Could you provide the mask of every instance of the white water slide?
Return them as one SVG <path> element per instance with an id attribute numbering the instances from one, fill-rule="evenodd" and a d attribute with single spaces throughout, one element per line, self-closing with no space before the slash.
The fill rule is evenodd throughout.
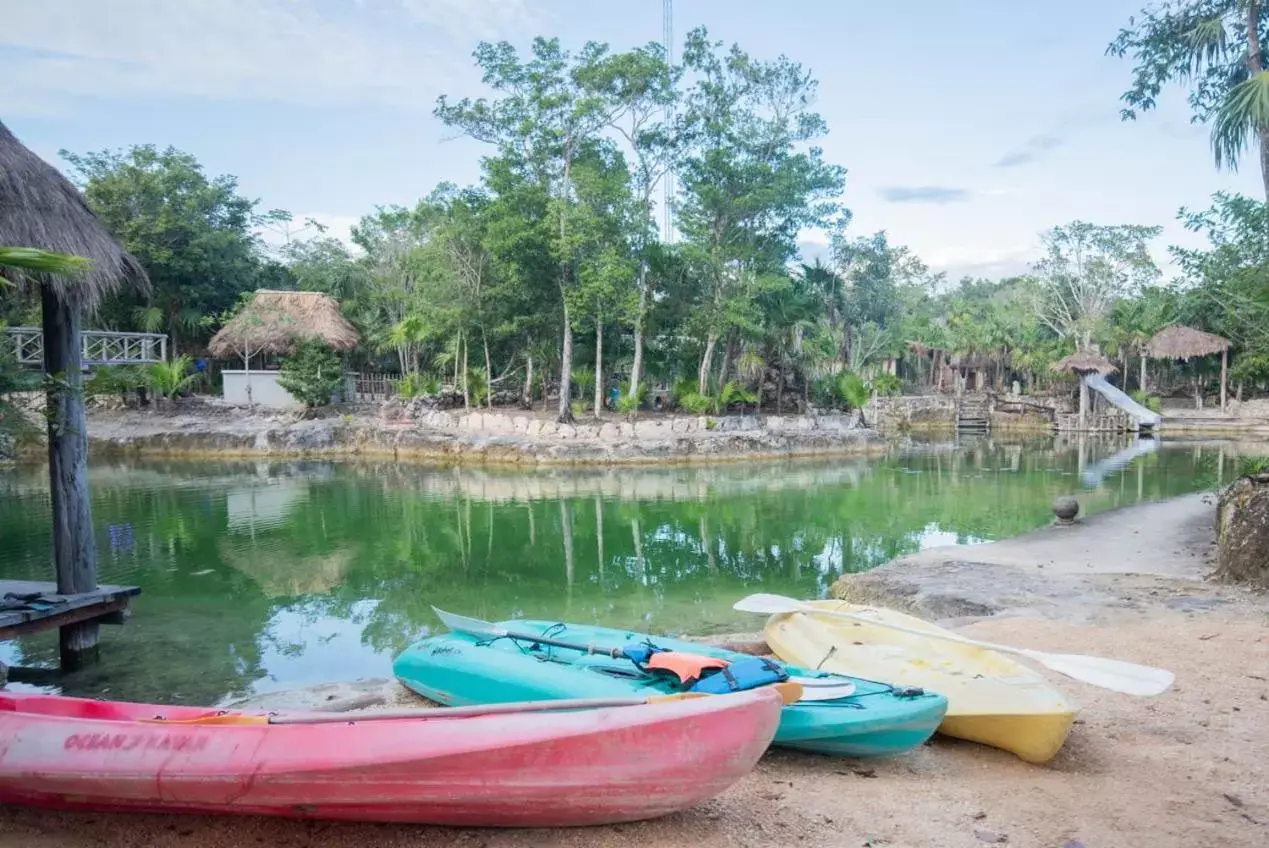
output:
<path id="1" fill-rule="evenodd" d="M 1101 375 L 1093 373 L 1083 377 L 1085 383 L 1089 388 L 1098 392 L 1112 404 L 1128 413 L 1141 425 L 1156 426 L 1161 422 L 1161 416 L 1138 403 L 1122 391 L 1105 380 Z"/>

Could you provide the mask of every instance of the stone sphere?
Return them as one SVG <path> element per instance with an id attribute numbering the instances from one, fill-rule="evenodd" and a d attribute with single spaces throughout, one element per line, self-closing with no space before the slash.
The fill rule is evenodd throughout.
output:
<path id="1" fill-rule="evenodd" d="M 1072 496 L 1060 496 L 1054 499 L 1052 506 L 1053 512 L 1062 523 L 1071 523 L 1079 513 L 1079 504 L 1076 498 Z"/>

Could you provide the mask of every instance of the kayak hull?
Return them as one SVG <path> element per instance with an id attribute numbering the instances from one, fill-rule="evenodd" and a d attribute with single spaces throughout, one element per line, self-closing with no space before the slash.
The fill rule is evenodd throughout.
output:
<path id="1" fill-rule="evenodd" d="M 1052 686 L 1042 674 L 997 652 L 936 638 L 904 633 L 883 626 L 824 616 L 784 614 L 770 617 L 765 629 L 766 640 L 777 655 L 790 662 L 822 662 L 823 669 L 866 676 L 884 671 L 896 683 L 934 688 L 948 696 L 948 710 L 939 728 L 939 733 L 1011 751 L 1025 761 L 1040 764 L 1050 761 L 1065 744 L 1080 707 Z M 805 602 L 818 609 L 866 615 L 885 622 L 931 633 L 951 633 L 927 621 L 892 610 L 829 600 Z"/>
<path id="2" fill-rule="evenodd" d="M 521 713 L 482 717 L 397 719 L 304 724 L 189 725 L 170 721 L 210 715 L 215 711 L 42 696 L 0 695 L 0 803 L 107 811 L 256 814 L 289 817 L 472 826 L 517 827 L 590 825 L 646 819 L 686 809 L 727 789 L 754 766 L 774 735 L 782 705 L 778 691 L 767 690 L 654 704 L 578 711 Z M 163 715 L 169 722 L 145 721 Z"/>
<path id="3" fill-rule="evenodd" d="M 630 661 L 558 648 L 543 648 L 507 639 L 484 641 L 462 633 L 449 633 L 424 639 L 407 648 L 394 662 L 394 674 L 404 685 L 430 699 L 449 706 L 558 698 L 647 696 L 678 691 L 662 679 L 640 674 Z M 927 742 L 943 718 L 948 704 L 942 695 L 931 692 L 900 696 L 887 684 L 852 678 L 856 694 L 831 701 L 802 701 L 784 707 L 773 744 L 825 754 L 862 757 L 894 755 Z M 532 620 L 501 621 L 497 626 L 563 641 L 609 647 L 651 639 L 659 647 L 736 661 L 748 655 L 697 643 L 615 629 Z M 799 677 L 822 677 L 828 682 L 842 682 L 842 677 L 790 666 L 787 671 Z"/>

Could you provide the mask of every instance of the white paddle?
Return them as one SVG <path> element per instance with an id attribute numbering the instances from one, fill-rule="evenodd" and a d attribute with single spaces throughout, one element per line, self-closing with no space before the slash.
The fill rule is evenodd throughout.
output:
<path id="1" fill-rule="evenodd" d="M 759 593 L 747 596 L 733 605 L 736 610 L 767 614 L 805 613 L 855 620 L 929 638 L 935 638 L 1026 657 L 1064 675 L 1093 685 L 1126 694 L 1148 696 L 1160 694 L 1171 686 L 1176 676 L 1168 670 L 1111 659 L 1073 654 L 1057 654 L 968 639 L 948 633 L 910 628 L 855 613 L 822 610 L 791 598 L 771 594 Z"/>

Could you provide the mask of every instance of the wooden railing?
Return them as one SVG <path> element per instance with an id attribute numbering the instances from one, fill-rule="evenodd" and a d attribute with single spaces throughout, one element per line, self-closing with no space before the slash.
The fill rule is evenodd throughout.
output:
<path id="1" fill-rule="evenodd" d="M 150 363 L 160 362 L 166 359 L 167 336 L 163 334 L 87 330 L 81 332 L 81 354 L 83 366 Z M 11 347 L 18 362 L 23 365 L 43 367 L 43 337 L 41 328 L 21 327 L 12 327 L 4 330 L 0 343 Z"/>
<path id="2" fill-rule="evenodd" d="M 350 399 L 355 402 L 381 400 L 397 397 L 399 384 L 401 379 L 400 375 L 381 373 L 354 373 L 348 375 L 351 380 L 353 395 Z"/>

